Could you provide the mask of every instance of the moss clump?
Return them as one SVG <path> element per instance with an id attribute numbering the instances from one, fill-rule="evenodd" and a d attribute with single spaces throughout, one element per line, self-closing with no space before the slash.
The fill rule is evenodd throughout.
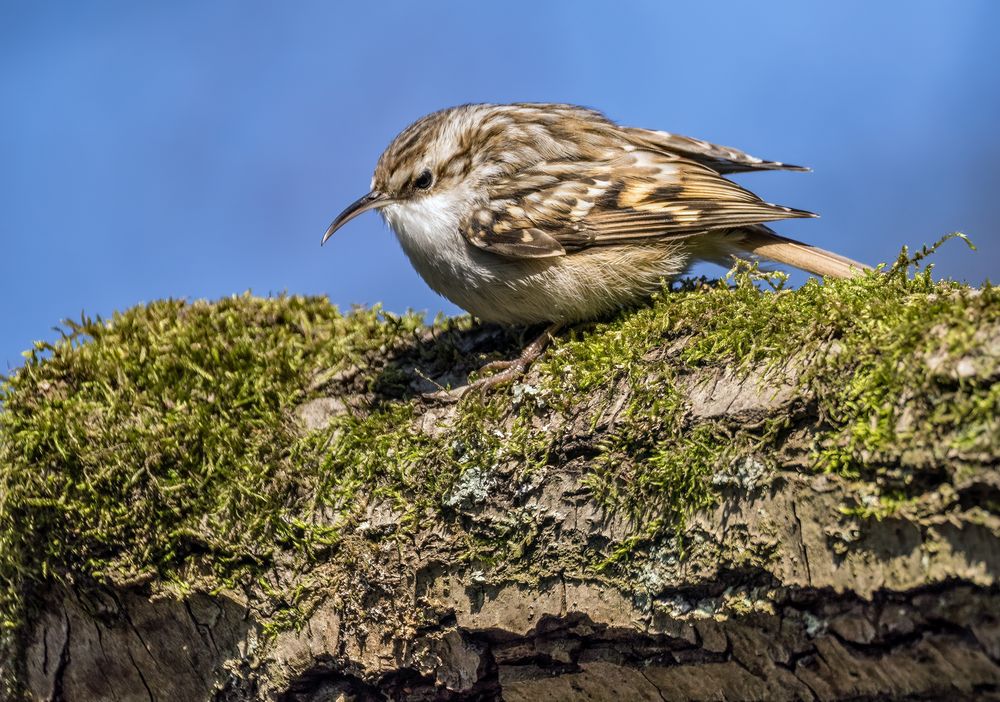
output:
<path id="1" fill-rule="evenodd" d="M 38 343 L 0 392 L 0 619 L 7 628 L 21 620 L 22 593 L 37 586 L 44 576 L 112 578 L 119 582 L 155 578 L 185 580 L 201 572 L 217 585 L 269 564 L 276 550 L 294 548 L 304 540 L 324 537 L 312 514 L 308 488 L 315 479 L 307 467 L 320 462 L 296 447 L 300 433 L 293 420 L 293 408 L 305 398 L 317 371 L 363 367 L 422 323 L 417 316 L 388 317 L 375 310 L 342 315 L 323 298 L 282 297 L 264 300 L 246 295 L 213 303 L 166 300 L 118 314 L 108 320 L 86 318 L 71 324 L 55 344 Z"/>
<path id="2" fill-rule="evenodd" d="M 813 279 L 796 291 L 778 289 L 767 295 L 745 284 L 737 285 L 730 295 L 707 304 L 707 298 L 692 296 L 681 304 L 679 332 L 693 334 L 681 357 L 692 366 L 727 361 L 743 368 L 765 365 L 778 375 L 794 373 L 800 386 L 818 405 L 825 429 L 817 443 L 817 465 L 846 475 L 873 477 L 880 467 L 899 463 L 901 459 L 917 468 L 930 468 L 995 451 L 1000 411 L 1000 384 L 981 384 L 992 372 L 976 366 L 983 348 L 1000 323 L 1000 292 L 988 283 L 978 290 L 951 281 L 933 282 L 929 269 L 907 275 L 913 260 L 904 254 L 889 272 L 821 284 Z M 930 253 L 925 248 L 916 260 Z"/>

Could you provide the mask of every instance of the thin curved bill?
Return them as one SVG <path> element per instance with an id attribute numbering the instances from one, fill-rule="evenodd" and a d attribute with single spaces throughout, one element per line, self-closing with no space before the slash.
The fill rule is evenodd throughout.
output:
<path id="1" fill-rule="evenodd" d="M 340 228 L 349 221 L 366 211 L 380 207 L 390 203 L 391 199 L 387 196 L 377 191 L 372 191 L 352 203 L 346 208 L 335 218 L 326 231 L 322 239 L 321 244 L 325 244 L 328 239 Z"/>

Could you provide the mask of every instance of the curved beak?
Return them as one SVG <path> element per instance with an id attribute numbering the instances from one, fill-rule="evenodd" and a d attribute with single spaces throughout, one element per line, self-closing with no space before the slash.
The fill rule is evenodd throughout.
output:
<path id="1" fill-rule="evenodd" d="M 326 231 L 322 239 L 321 244 L 325 244 L 328 239 L 341 227 L 352 219 L 366 211 L 378 208 L 392 202 L 389 197 L 377 191 L 372 191 L 352 203 L 342 212 L 335 218 Z"/>

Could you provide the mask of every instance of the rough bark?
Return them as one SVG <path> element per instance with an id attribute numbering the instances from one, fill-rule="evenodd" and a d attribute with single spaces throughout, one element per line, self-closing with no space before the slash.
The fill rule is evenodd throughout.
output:
<path id="1" fill-rule="evenodd" d="M 788 427 L 769 468 L 748 459 L 715 477 L 719 501 L 687 518 L 682 552 L 668 541 L 648 546 L 623 573 L 583 567 L 581 554 L 627 540 L 635 525 L 599 506 L 583 482 L 584 468 L 617 423 L 630 391 L 622 384 L 602 390 L 611 398 L 596 421 L 584 414 L 540 410 L 536 422 L 560 428 L 559 444 L 545 468 L 526 475 L 508 464 L 467 472 L 454 488 L 441 521 L 404 530 L 393 504 L 375 500 L 331 561 L 269 574 L 271 592 L 301 588 L 310 593 L 306 614 L 297 625 L 264 631 L 270 615 L 260 584 L 239 590 L 181 595 L 156 583 L 54 587 L 26 637 L 24 653 L 30 697 L 57 700 L 525 700 L 654 700 L 1000 699 L 1000 521 L 987 506 L 1000 498 L 995 456 L 966 457 L 967 470 L 932 481 L 906 509 L 877 518 L 852 517 L 843 507 L 858 504 L 859 482 L 813 468 L 810 457 L 819 406 L 796 390 L 792 372 L 778 384 L 763 370 L 745 375 L 727 367 L 708 367 L 679 378 L 694 418 L 752 427 L 768 417 L 787 415 Z M 536 565 L 517 569 L 468 557 L 468 538 L 479 533 L 509 533 L 525 540 L 521 559 Z M 299 411 L 306 426 L 319 426 L 365 396 L 341 373 L 327 397 L 311 401 Z M 461 405 L 419 401 L 414 424 L 430 434 L 453 420 Z M 994 382 L 1000 350 L 993 342 L 964 377 Z M 414 393 L 434 387 L 417 373 L 416 351 L 393 359 Z M 461 335 L 458 346 L 470 355 L 494 343 L 490 333 L 477 329 Z M 432 379 L 462 380 L 463 370 L 438 368 Z"/>

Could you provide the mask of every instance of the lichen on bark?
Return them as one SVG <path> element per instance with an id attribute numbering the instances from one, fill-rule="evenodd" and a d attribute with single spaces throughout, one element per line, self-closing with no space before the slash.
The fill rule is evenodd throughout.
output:
<path id="1" fill-rule="evenodd" d="M 997 463 L 1000 407 L 1000 293 L 934 280 L 903 257 L 897 265 L 857 279 L 784 288 L 782 277 L 744 269 L 722 282 L 689 281 L 611 319 L 580 325 L 561 335 L 521 383 L 449 404 L 434 398 L 436 389 L 464 384 L 484 361 L 515 354 L 523 331 L 360 309 L 343 316 L 321 298 L 241 296 L 213 303 L 162 301 L 98 320 L 71 323 L 58 343 L 39 344 L 5 383 L 0 421 L 0 596 L 7 696 L 111 699 L 129 689 L 175 699 L 383 699 L 561 699 L 571 690 L 630 689 L 635 699 L 742 698 L 823 699 L 945 694 L 971 698 L 1000 690 L 996 574 L 1000 562 Z"/>

